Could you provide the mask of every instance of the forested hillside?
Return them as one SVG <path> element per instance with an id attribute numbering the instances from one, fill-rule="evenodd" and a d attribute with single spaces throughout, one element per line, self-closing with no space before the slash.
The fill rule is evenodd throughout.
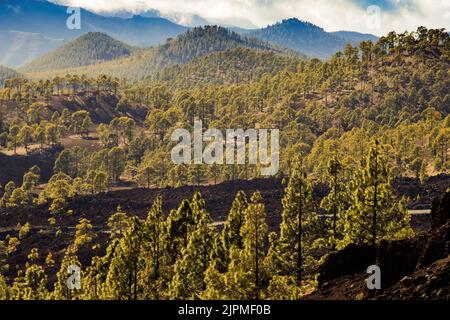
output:
<path id="1" fill-rule="evenodd" d="M 96 32 L 94 33 L 88 33 L 48 54 L 43 56 L 20 68 L 21 72 L 36 72 L 47 71 L 57 69 L 63 69 L 89 65 L 97 63 L 121 58 L 125 56 L 129 56 L 133 51 L 137 50 L 128 45 L 114 39 L 103 33 Z"/>
<path id="2" fill-rule="evenodd" d="M 255 38 L 241 36 L 224 28 L 215 26 L 209 26 L 202 28 L 194 28 L 183 34 L 175 38 L 168 39 L 165 44 L 136 52 L 129 57 L 99 64 L 92 66 L 77 68 L 70 68 L 58 70 L 51 70 L 47 72 L 32 72 L 28 74 L 34 78 L 50 78 L 55 75 L 63 76 L 67 74 L 86 74 L 90 76 L 96 76 L 103 74 L 122 78 L 123 77 L 133 80 L 139 80 L 152 75 L 159 71 L 166 66 L 173 64 L 182 64 L 188 62 L 194 58 L 203 56 L 209 53 L 218 52 L 240 47 L 263 50 L 270 50 L 278 52 L 283 52 L 283 50 Z M 39 60 L 35 65 L 34 69 L 39 70 Z"/>
<path id="3" fill-rule="evenodd" d="M 166 87 L 183 88 L 190 88 L 202 85 L 223 85 L 235 83 L 256 81 L 266 74 L 274 75 L 279 72 L 285 69 L 295 70 L 298 64 L 304 57 L 293 54 L 280 54 L 274 51 L 262 50 L 257 50 L 244 47 L 225 51 L 212 53 L 202 57 L 196 58 L 185 64 L 170 65 L 159 72 L 157 74 L 146 79 L 145 83 L 162 82 Z"/>
<path id="4" fill-rule="evenodd" d="M 227 299 L 300 299 L 317 289 L 317 279 L 327 255 L 351 248 L 370 248 L 364 252 L 376 251 L 381 242 L 412 238 L 414 234 L 407 205 L 419 202 L 420 193 L 404 193 L 407 197 L 398 197 L 395 181 L 412 181 L 419 189 L 428 184 L 440 191 L 448 186 L 450 167 L 450 36 L 444 30 L 420 28 L 416 32 L 390 33 L 377 42 L 365 41 L 356 46 L 347 45 L 328 60 L 308 59 L 253 38 L 244 37 L 220 27 L 195 28 L 161 46 L 132 54 L 128 57 L 78 68 L 59 70 L 68 74 L 46 73 L 49 78 L 39 80 L 17 77 L 6 80 L 0 91 L 0 151 L 8 155 L 41 153 L 60 147 L 49 179 L 42 179 L 41 167 L 31 166 L 24 174 L 21 182 L 10 181 L 1 188 L 0 213 L 6 223 L 0 234 L 0 299 Z M 250 194 L 238 192 L 226 216 L 208 211 L 204 198 L 196 190 L 223 182 L 261 178 L 260 165 L 241 164 L 215 165 L 200 164 L 178 165 L 171 162 L 172 134 L 178 128 L 193 129 L 194 120 L 201 120 L 204 128 L 264 128 L 280 130 L 280 170 L 275 177 L 286 187 L 282 195 L 255 191 L 254 182 Z M 185 186 L 193 196 L 177 202 L 178 206 L 168 210 L 158 193 L 171 197 L 171 188 Z M 67 268 L 72 265 L 80 266 L 84 285 L 78 290 L 66 290 Z M 142 209 L 141 193 L 160 186 L 146 209 L 148 215 L 136 214 L 136 208 Z M 276 226 L 273 207 L 265 206 L 264 197 L 282 198 Z M 207 200 L 220 205 L 222 200 L 213 193 Z M 367 298 L 363 291 L 353 298 Z"/>
<path id="5" fill-rule="evenodd" d="M 376 137 L 387 146 L 387 156 L 397 175 L 422 177 L 448 172 L 448 115 L 449 111 L 448 34 L 438 30 L 419 29 L 417 33 L 397 35 L 393 33 L 381 38 L 377 44 L 362 42 L 359 48 L 348 45 L 344 51 L 336 54 L 328 61 L 323 62 L 317 59 L 305 60 L 269 52 L 238 49 L 216 53 L 197 59 L 186 65 L 169 67 L 154 78 L 135 84 L 104 76 L 93 78 L 67 75 L 55 78 L 51 81 L 27 82 L 23 80 L 9 81 L 3 91 L 3 99 L 30 99 L 62 92 L 91 95 L 103 90 L 120 94 L 118 110 L 130 104 L 142 104 L 149 110 L 145 128 L 137 128 L 137 132 L 145 130 L 153 134 L 152 139 L 156 139 L 154 150 L 132 165 L 136 167 L 130 171 L 137 181 L 141 179 L 139 172 L 151 173 L 152 185 L 182 184 L 203 181 L 254 177 L 257 171 L 246 166 L 224 167 L 212 172 L 207 166 L 199 166 L 181 176 L 178 171 L 186 168 L 177 167 L 167 160 L 172 146 L 169 140 L 172 130 L 181 124 L 190 127 L 195 119 L 201 119 L 205 125 L 217 128 L 251 128 L 258 124 L 266 128 L 277 128 L 281 130 L 281 174 L 288 174 L 292 156 L 301 152 L 307 154 L 309 170 L 319 178 L 323 178 L 328 159 L 336 152 L 344 162 L 350 172 L 356 169 L 359 160 L 366 152 L 371 140 Z M 263 46 L 259 41 L 242 38 L 218 27 L 194 30 L 155 49 L 153 58 L 160 60 L 160 67 L 167 64 L 186 61 L 190 58 L 208 51 L 204 45 L 211 41 L 211 47 L 219 50 L 244 44 L 258 48 Z M 270 55 L 277 57 L 271 61 L 279 72 L 275 74 L 266 64 L 264 73 L 253 68 Z M 227 72 L 214 72 L 212 66 L 224 69 L 229 62 L 238 71 L 247 63 L 252 71 L 233 72 L 234 78 Z M 156 72 L 154 64 L 147 64 L 149 60 L 136 60 L 149 68 L 146 73 L 143 65 L 139 71 L 147 75 Z M 224 65 L 217 64 L 219 55 L 227 55 L 227 59 L 220 59 Z M 156 171 L 143 170 L 152 167 L 163 169 Z M 127 72 L 139 72 L 129 66 Z M 102 64 L 91 66 L 97 70 Z"/>

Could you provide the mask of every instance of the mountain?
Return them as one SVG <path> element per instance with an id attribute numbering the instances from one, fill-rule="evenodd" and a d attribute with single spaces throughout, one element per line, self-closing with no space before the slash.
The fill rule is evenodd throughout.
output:
<path id="1" fill-rule="evenodd" d="M 163 14 L 163 13 L 155 9 L 150 9 L 150 10 L 139 12 L 140 16 L 148 18 L 163 18 L 167 19 L 176 24 L 188 27 L 196 27 L 200 26 L 211 25 L 212 23 L 200 16 L 195 14 L 183 13 L 179 12 Z M 126 18 L 132 18 L 135 14 L 129 11 L 124 10 L 120 10 L 109 14 L 115 17 Z M 105 15 L 109 15 L 106 12 Z"/>
<path id="2" fill-rule="evenodd" d="M 41 34 L 35 33 L 16 31 L 7 31 L 1 32 L 0 30 L 0 64 L 6 65 L 12 67 L 17 67 L 29 62 L 37 57 L 57 48 L 63 44 L 65 40 L 51 38 Z"/>
<path id="3" fill-rule="evenodd" d="M 367 41 L 369 40 L 375 43 L 380 39 L 376 36 L 371 34 L 364 34 L 356 32 L 348 31 L 338 31 L 336 32 L 331 32 L 331 35 L 332 34 L 343 39 L 349 43 L 356 45 L 363 41 Z"/>
<path id="4" fill-rule="evenodd" d="M 162 15 L 160 16 L 167 19 L 177 24 L 189 27 L 196 27 L 200 26 L 211 25 L 209 21 L 198 15 L 193 14 L 177 13 L 172 13 L 174 14 Z"/>
<path id="5" fill-rule="evenodd" d="M 292 49 L 305 54 L 311 57 L 316 57 L 326 59 L 330 57 L 338 51 L 342 50 L 349 41 L 343 37 L 327 32 L 322 28 L 310 23 L 293 18 L 288 19 L 265 28 L 253 31 L 250 35 L 266 41 Z M 344 33 L 346 35 L 355 39 L 357 35 Z M 362 34 L 360 38 L 365 38 Z M 353 43 L 353 40 L 349 42 Z"/>
<path id="6" fill-rule="evenodd" d="M 105 62 L 82 67 L 58 69 L 58 65 L 52 65 L 53 69 L 49 71 L 49 64 L 42 68 L 39 64 L 39 60 L 32 62 L 33 69 L 29 68 L 28 70 L 45 70 L 45 72 L 32 72 L 28 75 L 35 78 L 48 78 L 57 74 L 64 75 L 68 73 L 83 74 L 94 76 L 104 73 L 109 75 L 121 77 L 126 77 L 132 80 L 139 80 L 153 75 L 165 67 L 169 65 L 186 63 L 197 57 L 204 56 L 211 53 L 224 51 L 236 48 L 247 48 L 261 50 L 267 50 L 275 52 L 283 53 L 283 50 L 267 43 L 256 38 L 243 36 L 218 26 L 205 26 L 191 29 L 175 38 L 167 40 L 165 44 L 137 51 L 126 57 Z M 88 55 L 87 51 L 82 55 Z"/>
<path id="7" fill-rule="evenodd" d="M 101 32 L 106 33 L 112 37 L 131 45 L 142 46 L 150 46 L 164 43 L 167 38 L 175 37 L 188 29 L 161 17 L 151 17 L 133 16 L 129 18 L 109 17 L 98 15 L 82 9 L 81 14 L 81 30 L 69 30 L 66 25 L 68 17 L 67 7 L 58 5 L 42 0 L 0 0 L 0 33 L 4 39 L 0 51 L 0 61 L 10 66 L 17 66 L 22 65 L 39 56 L 49 52 L 58 46 L 89 32 Z M 12 32 L 20 32 L 21 37 L 16 33 L 11 34 Z M 24 36 L 28 37 L 23 40 Z"/>
<path id="8" fill-rule="evenodd" d="M 50 70 L 76 67 L 88 65 L 104 61 L 108 61 L 130 55 L 134 48 L 110 37 L 105 34 L 97 32 L 90 32 L 76 39 L 52 52 L 37 59 L 20 69 L 23 72 L 27 72 L 46 71 Z"/>
<path id="9" fill-rule="evenodd" d="M 20 75 L 18 72 L 12 69 L 0 65 L 0 86 L 2 86 L 5 80 L 10 78 L 19 77 Z"/>
<path id="10" fill-rule="evenodd" d="M 127 12 L 119 12 L 112 16 L 104 16 L 81 9 L 81 30 L 69 30 L 66 25 L 68 17 L 67 7 L 59 5 L 43 0 L 0 0 L 0 38 L 2 45 L 0 49 L 0 63 L 12 67 L 22 66 L 34 59 L 50 52 L 56 48 L 84 34 L 91 32 L 101 32 L 130 45 L 146 47 L 162 44 L 169 38 L 173 38 L 187 31 L 189 26 L 205 25 L 209 22 L 198 15 L 180 14 L 163 15 L 156 10 L 149 10 L 138 15 Z M 231 26 L 228 28 L 242 35 L 248 35 L 301 52 L 313 57 L 328 58 L 338 50 L 342 50 L 346 43 L 355 43 L 374 36 L 349 32 L 327 33 L 321 28 L 310 23 L 300 21 L 296 19 L 289 19 L 263 29 L 244 29 Z"/>
<path id="11" fill-rule="evenodd" d="M 89 32 L 104 32 L 117 39 L 133 45 L 149 46 L 164 42 L 167 38 L 175 36 L 185 31 L 186 28 L 159 17 L 144 17 L 136 15 L 125 19 L 117 17 L 110 17 L 98 15 L 83 9 L 81 11 L 81 30 L 68 30 L 66 23 L 68 18 L 67 7 L 54 4 L 44 0 L 2 0 L 0 3 L 0 30 L 11 30 L 27 32 L 39 33 L 49 37 L 70 40 Z"/>

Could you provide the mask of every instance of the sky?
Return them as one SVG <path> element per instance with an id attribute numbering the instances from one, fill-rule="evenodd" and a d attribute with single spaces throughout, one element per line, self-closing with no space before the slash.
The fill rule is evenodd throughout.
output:
<path id="1" fill-rule="evenodd" d="M 264 27 L 286 18 L 296 18 L 311 22 L 324 28 L 328 31 L 348 30 L 381 35 L 393 30 L 399 32 L 415 30 L 419 26 L 423 25 L 429 28 L 445 28 L 450 31 L 450 0 L 51 0 L 57 3 L 80 7 L 99 13 L 112 13 L 118 11 L 129 11 L 137 14 L 154 8 L 167 17 L 176 16 L 183 21 L 188 22 L 191 16 L 198 15 L 212 23 L 236 26 L 246 28 Z"/>

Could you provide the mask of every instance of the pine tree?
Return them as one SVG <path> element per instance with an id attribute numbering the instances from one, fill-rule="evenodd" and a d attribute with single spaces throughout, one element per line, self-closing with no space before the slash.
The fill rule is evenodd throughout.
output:
<path id="1" fill-rule="evenodd" d="M 244 214 L 244 223 L 241 230 L 241 236 L 243 240 L 243 245 L 242 249 L 232 248 L 230 255 L 230 262 L 228 271 L 225 275 L 225 280 L 227 293 L 225 294 L 231 299 L 260 299 L 263 285 L 267 277 L 265 268 L 263 261 L 265 256 L 264 245 L 267 234 L 267 226 L 266 222 L 265 209 L 260 193 L 256 192 L 252 197 L 250 202 Z"/>
<path id="2" fill-rule="evenodd" d="M 182 253 L 182 258 L 177 261 L 174 268 L 174 277 L 171 284 L 171 298 L 176 299 L 198 299 L 200 295 L 206 288 L 206 284 L 204 280 L 205 276 L 205 272 L 208 267 L 211 260 L 211 255 L 213 244 L 213 238 L 212 231 L 209 226 L 211 220 L 206 217 L 203 217 L 196 226 L 196 230 L 191 233 L 189 237 L 189 243 Z"/>
<path id="3" fill-rule="evenodd" d="M 124 235 L 119 241 L 110 264 L 106 280 L 105 288 L 108 299 L 133 300 L 138 300 L 141 295 L 143 290 L 138 278 L 138 274 L 142 267 L 139 260 L 142 248 L 143 234 L 143 224 L 138 217 L 132 217 L 129 222 L 129 226 Z"/>
<path id="4" fill-rule="evenodd" d="M 231 285 L 226 285 L 225 280 L 227 274 L 219 272 L 216 261 L 212 261 L 209 266 L 205 272 L 205 276 L 204 280 L 206 289 L 201 293 L 200 300 L 224 300 L 232 297 L 230 293 L 229 295 L 230 290 L 226 287 Z"/>
<path id="5" fill-rule="evenodd" d="M 205 202 L 200 193 L 196 192 L 191 202 L 192 213 L 195 221 L 193 229 L 188 236 L 188 245 L 183 249 L 181 258 L 175 263 L 174 270 L 174 277 L 171 284 L 170 289 L 171 298 L 178 299 L 197 299 L 201 293 L 207 288 L 204 280 L 205 272 L 209 265 L 212 257 L 212 253 L 214 237 L 210 225 L 212 221 L 208 213 L 205 208 Z"/>
<path id="6" fill-rule="evenodd" d="M 92 300 L 107 299 L 109 298 L 106 284 L 106 280 L 111 263 L 112 260 L 119 241 L 117 238 L 113 238 L 110 243 L 106 249 L 106 254 L 102 257 L 93 257 L 91 264 L 87 269 L 84 275 L 82 284 L 83 290 L 82 299 Z"/>
<path id="7" fill-rule="evenodd" d="M 0 272 L 0 301 L 2 300 L 6 300 L 8 297 L 8 288 L 3 278 L 3 277 Z"/>
<path id="8" fill-rule="evenodd" d="M 167 220 L 168 249 L 169 258 L 171 259 L 171 263 L 174 264 L 176 260 L 180 257 L 182 249 L 187 247 L 188 243 L 188 237 L 195 224 L 195 222 L 192 209 L 189 201 L 185 199 L 180 205 L 177 210 L 172 210 Z"/>
<path id="9" fill-rule="evenodd" d="M 80 248 L 88 244 L 92 241 L 95 236 L 94 232 L 92 230 L 93 227 L 91 223 L 88 219 L 84 218 L 79 220 L 79 224 L 76 225 L 76 231 L 74 245 L 78 248 Z"/>
<path id="10" fill-rule="evenodd" d="M 304 287 L 300 287 L 297 282 L 296 276 L 284 276 L 274 275 L 271 280 L 265 293 L 265 298 L 272 300 L 297 300 L 301 299 L 305 291 Z"/>
<path id="11" fill-rule="evenodd" d="M 12 181 L 11 181 L 7 183 L 4 189 L 2 198 L 0 200 L 0 207 L 4 207 L 9 205 L 10 201 L 10 199 L 14 190 L 16 189 L 16 186 L 14 182 Z"/>
<path id="12" fill-rule="evenodd" d="M 64 257 L 61 263 L 60 268 L 56 275 L 56 281 L 54 285 L 54 290 L 51 295 L 51 298 L 55 300 L 70 300 L 76 298 L 81 292 L 76 289 L 71 290 L 68 286 L 69 271 L 71 266 L 77 266 L 81 269 L 81 264 L 78 259 L 77 252 L 78 248 L 74 245 L 70 245 L 66 250 Z"/>
<path id="13" fill-rule="evenodd" d="M 233 247 L 240 249 L 242 249 L 242 238 L 240 233 L 244 220 L 244 213 L 248 206 L 247 198 L 244 192 L 240 191 L 233 202 L 232 206 L 227 219 L 224 225 L 224 227 L 220 235 L 217 239 L 215 247 L 216 262 L 220 272 L 226 272 L 229 262 L 229 258 L 230 252 Z"/>
<path id="14" fill-rule="evenodd" d="M 413 235 L 413 232 L 410 226 L 410 218 L 403 200 L 398 202 L 395 190 L 393 186 L 393 178 L 387 161 L 383 153 L 383 148 L 377 140 L 372 145 L 366 159 L 361 161 L 360 168 L 350 183 L 348 189 L 348 197 L 350 205 L 344 216 L 344 238 L 339 247 L 343 247 L 351 243 L 368 243 L 375 247 L 378 241 L 382 239 L 395 239 Z"/>
<path id="15" fill-rule="evenodd" d="M 104 294 L 102 289 L 104 282 L 104 277 L 103 280 L 100 277 L 100 273 L 103 266 L 102 258 L 98 257 L 93 257 L 91 261 L 91 266 L 87 267 L 84 276 L 82 286 L 83 284 L 83 291 L 81 296 L 81 300 L 101 300 Z M 113 241 L 114 242 L 118 241 L 115 238 Z"/>
<path id="16" fill-rule="evenodd" d="M 47 256 L 46 257 L 45 262 L 46 266 L 50 268 L 54 267 L 55 263 L 55 262 L 52 252 L 49 252 Z"/>
<path id="17" fill-rule="evenodd" d="M 25 266 L 25 270 L 23 274 L 19 275 L 15 280 L 11 290 L 12 299 L 17 300 L 43 300 L 47 298 L 48 294 L 46 287 L 47 277 L 44 270 L 42 266 L 37 265 L 36 263 L 39 257 L 38 249 L 33 248 L 28 256 L 28 260 Z"/>
<path id="18" fill-rule="evenodd" d="M 1 274 L 9 269 L 8 263 L 8 248 L 4 241 L 0 241 L 0 274 Z"/>
<path id="19" fill-rule="evenodd" d="M 304 278 L 305 271 L 309 271 L 313 261 L 310 255 L 312 246 L 315 239 L 319 238 L 319 219 L 317 214 L 311 185 L 308 180 L 305 166 L 302 158 L 295 160 L 291 176 L 282 201 L 283 206 L 282 219 L 279 239 L 273 233 L 270 237 L 271 243 L 267 261 L 275 274 L 287 276 L 295 275 L 297 283 L 300 287 Z"/>
<path id="20" fill-rule="evenodd" d="M 138 277 L 143 280 L 145 291 L 145 299 L 158 299 L 162 297 L 166 289 L 167 278 L 172 274 L 168 263 L 167 242 L 166 223 L 162 207 L 162 198 L 158 196 L 155 200 L 144 224 L 144 234 L 143 249 L 140 258 L 142 261 L 143 267 L 142 272 Z"/>
<path id="21" fill-rule="evenodd" d="M 110 230 L 110 238 L 113 239 L 117 238 L 121 238 L 128 227 L 129 226 L 127 213 L 123 212 L 121 206 L 118 206 L 116 212 L 108 218 L 108 224 L 107 222 L 108 227 Z"/>
<path id="22" fill-rule="evenodd" d="M 327 178 L 329 182 L 330 193 L 322 200 L 321 207 L 325 209 L 327 214 L 331 216 L 327 220 L 328 229 L 327 227 L 328 234 L 327 241 L 332 250 L 335 250 L 337 241 L 342 239 L 342 227 L 343 223 L 341 218 L 346 204 L 346 197 L 345 187 L 342 176 L 343 167 L 336 153 L 334 153 L 332 158 L 329 160 L 327 168 Z"/>

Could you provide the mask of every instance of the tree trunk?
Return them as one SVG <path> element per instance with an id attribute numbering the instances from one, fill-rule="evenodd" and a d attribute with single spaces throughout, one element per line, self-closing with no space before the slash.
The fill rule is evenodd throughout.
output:
<path id="1" fill-rule="evenodd" d="M 375 166 L 375 170 L 376 178 L 375 176 L 374 196 L 373 216 L 372 236 L 372 245 L 375 249 L 376 245 L 376 234 L 377 230 L 376 226 L 377 222 L 377 206 L 378 198 L 377 200 L 378 184 L 378 159 L 376 159 Z"/>
<path id="2" fill-rule="evenodd" d="M 300 205 L 298 219 L 298 238 L 297 259 L 297 279 L 299 286 L 301 286 L 302 280 L 302 219 L 303 203 L 302 186 L 300 186 Z"/>
<path id="3" fill-rule="evenodd" d="M 256 216 L 255 219 L 255 278 L 256 296 L 256 300 L 259 300 L 259 260 L 258 253 L 259 255 L 258 244 L 258 239 L 259 235 L 258 228 L 258 216 Z"/>

